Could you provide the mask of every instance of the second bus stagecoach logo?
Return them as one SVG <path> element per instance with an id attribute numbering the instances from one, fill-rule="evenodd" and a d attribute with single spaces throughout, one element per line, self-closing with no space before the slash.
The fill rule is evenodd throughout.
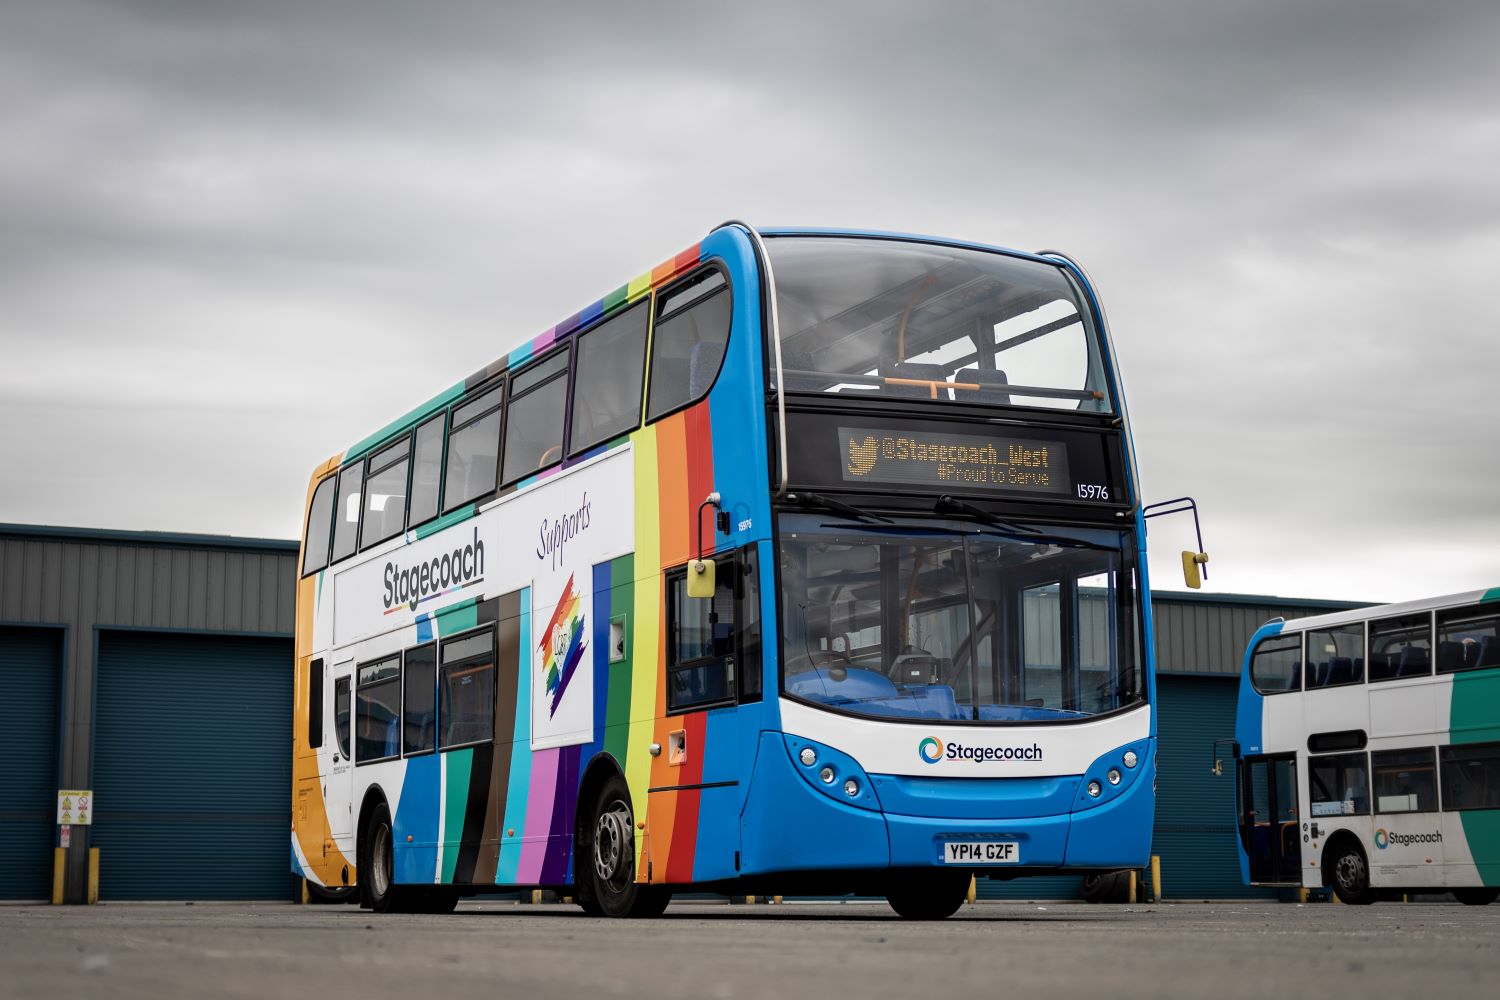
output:
<path id="1" fill-rule="evenodd" d="M 414 611 L 420 603 L 482 582 L 484 574 L 484 543 L 479 539 L 477 525 L 470 543 L 411 566 L 403 567 L 394 561 L 387 562 L 384 568 L 384 605 L 388 615 L 404 607 Z"/>
<path id="2" fill-rule="evenodd" d="M 1043 751 L 1039 744 L 1028 746 L 970 746 L 954 742 L 945 743 L 935 737 L 926 737 L 918 743 L 918 754 L 925 763 L 935 764 L 943 760 L 966 760 L 977 763 L 992 761 L 1039 761 L 1043 759 Z"/>

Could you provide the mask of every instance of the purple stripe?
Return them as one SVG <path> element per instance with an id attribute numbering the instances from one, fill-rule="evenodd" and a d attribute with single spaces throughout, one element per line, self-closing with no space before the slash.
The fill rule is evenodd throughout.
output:
<path id="1" fill-rule="evenodd" d="M 549 838 L 541 879 L 544 884 L 563 884 L 567 879 L 569 855 L 570 833 L 568 826 L 571 810 L 569 806 L 573 797 L 570 793 L 577 770 L 577 765 L 581 747 L 576 745 L 562 748 L 563 766 L 558 768 Z"/>
<path id="2" fill-rule="evenodd" d="M 540 882 L 552 820 L 561 750 L 555 748 L 533 752 L 532 759 L 527 813 L 517 877 L 519 884 L 535 884 Z"/>

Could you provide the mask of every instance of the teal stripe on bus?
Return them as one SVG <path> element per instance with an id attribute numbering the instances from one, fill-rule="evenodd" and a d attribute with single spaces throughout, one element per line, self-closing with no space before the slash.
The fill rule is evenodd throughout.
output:
<path id="1" fill-rule="evenodd" d="M 345 452 L 344 461 L 348 461 L 358 457 L 393 434 L 405 427 L 417 422 L 445 405 L 462 394 L 464 390 L 464 384 L 460 382 L 441 393 L 432 399 L 410 411 L 373 434 L 357 442 Z"/>
<path id="2" fill-rule="evenodd" d="M 504 805 L 500 847 L 495 879 L 497 884 L 515 884 L 520 863 L 530 787 L 531 759 L 529 720 L 531 704 L 530 587 L 520 591 L 519 662 L 509 780 Z"/>
<path id="3" fill-rule="evenodd" d="M 473 754 L 472 747 L 443 753 L 445 773 L 445 800 L 442 806 L 444 819 L 442 829 L 443 851 L 443 869 L 440 881 L 444 883 L 452 883 L 459 856 L 468 797 Z"/>
<path id="4" fill-rule="evenodd" d="M 421 540 L 472 517 L 478 508 L 475 503 L 469 503 L 415 529 L 416 540 Z"/>

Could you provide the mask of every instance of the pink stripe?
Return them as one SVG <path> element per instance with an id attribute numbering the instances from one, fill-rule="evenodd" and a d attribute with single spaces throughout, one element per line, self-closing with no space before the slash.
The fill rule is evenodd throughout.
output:
<path id="1" fill-rule="evenodd" d="M 557 772 L 561 753 L 559 748 L 533 752 L 531 766 L 527 813 L 517 877 L 519 884 L 535 883 L 540 879 L 546 855 L 553 811 Z"/>
<path id="2" fill-rule="evenodd" d="M 536 337 L 532 343 L 532 348 L 534 353 L 539 353 L 553 343 L 557 339 L 556 332 L 558 327 L 553 327 Z"/>

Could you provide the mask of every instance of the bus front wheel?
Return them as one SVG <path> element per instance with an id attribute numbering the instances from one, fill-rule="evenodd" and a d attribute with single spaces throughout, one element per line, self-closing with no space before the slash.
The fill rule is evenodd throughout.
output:
<path id="1" fill-rule="evenodd" d="M 670 901 L 671 895 L 661 887 L 640 884 L 636 880 L 635 855 L 635 824 L 628 786 L 622 777 L 613 774 L 602 786 L 591 813 L 591 820 L 585 830 L 586 841 L 578 852 L 577 868 L 580 878 L 579 894 L 581 904 L 587 913 L 611 917 L 652 917 L 661 915 Z"/>
<path id="2" fill-rule="evenodd" d="M 1325 863 L 1325 880 L 1341 903 L 1352 905 L 1368 905 L 1376 901 L 1376 892 L 1371 888 L 1367 858 L 1358 843 L 1346 837 L 1338 841 L 1328 854 Z"/>
<path id="3" fill-rule="evenodd" d="M 912 876 L 895 876 L 887 887 L 887 901 L 900 917 L 912 920 L 942 920 L 954 914 L 965 901 L 971 876 L 969 872 L 956 873 L 939 871 Z"/>
<path id="4" fill-rule="evenodd" d="M 1500 888 L 1492 887 L 1472 887 L 1450 890 L 1457 901 L 1465 905 L 1476 906 L 1487 905 L 1500 897 Z"/>

